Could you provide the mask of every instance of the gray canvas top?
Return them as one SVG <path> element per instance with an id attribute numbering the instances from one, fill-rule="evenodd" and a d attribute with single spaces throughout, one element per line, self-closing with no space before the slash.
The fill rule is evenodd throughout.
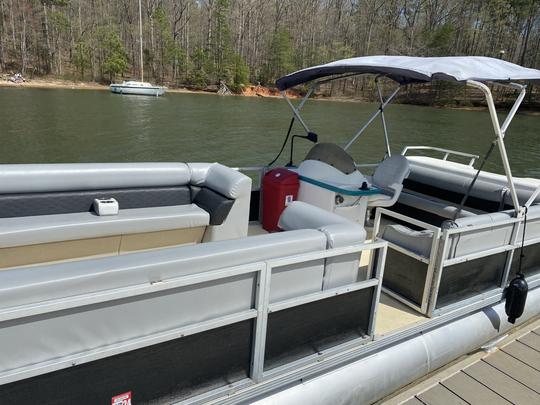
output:
<path id="1" fill-rule="evenodd" d="M 277 80 L 276 85 L 279 90 L 284 90 L 309 81 L 324 77 L 349 73 L 354 74 L 378 74 L 383 75 L 401 84 L 424 82 L 439 80 L 463 82 L 469 80 L 503 82 L 526 80 L 540 80 L 540 70 L 527 68 L 502 60 L 488 57 L 476 56 L 426 57 L 392 56 L 367 56 L 340 60 L 325 64 L 308 68 L 292 73 Z"/>

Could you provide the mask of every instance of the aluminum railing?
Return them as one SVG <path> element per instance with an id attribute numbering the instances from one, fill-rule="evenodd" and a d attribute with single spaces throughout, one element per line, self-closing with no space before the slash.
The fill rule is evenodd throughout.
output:
<path id="1" fill-rule="evenodd" d="M 444 148 L 427 146 L 407 146 L 402 150 L 401 155 L 406 156 L 408 151 L 415 150 L 420 150 L 433 151 L 437 152 L 444 153 L 442 160 L 447 160 L 450 155 L 453 155 L 470 158 L 468 165 L 469 166 L 473 167 L 474 163 L 479 157 L 478 155 L 457 151 Z"/>

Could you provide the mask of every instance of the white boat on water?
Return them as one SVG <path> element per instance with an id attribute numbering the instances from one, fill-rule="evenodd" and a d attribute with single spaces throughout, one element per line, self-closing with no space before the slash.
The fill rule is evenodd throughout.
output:
<path id="1" fill-rule="evenodd" d="M 293 405 L 369 404 L 483 346 L 493 346 L 509 329 L 540 317 L 540 179 L 513 177 L 506 151 L 505 134 L 526 93 L 526 86 L 516 81 L 540 80 L 540 72 L 496 59 L 477 57 L 428 58 L 379 56 L 348 59 L 292 73 L 276 83 L 311 142 L 318 141 L 300 110 L 319 84 L 352 75 L 375 74 L 381 105 L 345 146 L 318 142 L 298 166 L 232 168 L 216 163 L 100 163 L 0 165 L 0 403 L 13 404 L 103 403 L 145 403 Z M 407 86 L 437 80 L 449 81 L 476 89 L 485 96 L 491 122 L 486 113 L 486 155 L 479 164 L 477 155 L 429 146 L 409 146 L 392 155 L 384 111 L 396 94 Z M 350 148 L 377 117 L 381 117 L 385 158 L 376 162 L 356 162 Z M 495 108 L 490 86 L 502 86 L 516 92 L 516 101 L 501 125 Z M 491 152 L 498 150 L 505 175 L 482 171 Z M 310 84 L 306 97 L 295 106 L 285 93 L 290 87 Z M 377 80 L 382 76 L 396 83 L 396 89 L 384 100 Z M 253 187 L 249 173 L 259 172 L 264 181 Z M 434 142 L 443 135 L 432 132 Z"/>
<path id="2" fill-rule="evenodd" d="M 167 88 L 163 86 L 155 86 L 150 83 L 144 81 L 144 66 L 143 53 L 142 30 L 142 14 L 141 1 L 139 0 L 139 32 L 140 36 L 139 40 L 140 46 L 140 55 L 141 81 L 130 80 L 124 81 L 120 84 L 111 84 L 110 88 L 113 93 L 129 95 L 160 96 L 163 95 Z"/>
<path id="3" fill-rule="evenodd" d="M 166 91 L 166 87 L 160 86 L 155 86 L 150 83 L 146 82 L 137 81 L 131 80 L 127 80 L 129 81 L 124 81 L 120 84 L 111 84 L 110 88 L 113 93 L 132 95 L 162 96 Z"/>

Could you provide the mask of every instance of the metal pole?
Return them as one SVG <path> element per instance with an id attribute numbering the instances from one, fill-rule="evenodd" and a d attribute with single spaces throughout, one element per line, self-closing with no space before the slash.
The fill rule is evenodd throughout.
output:
<path id="1" fill-rule="evenodd" d="M 511 109 L 502 125 L 501 130 L 503 134 L 504 137 L 506 132 L 506 131 L 511 122 L 515 115 L 524 98 L 526 94 L 526 86 L 521 86 L 520 93 L 514 104 Z"/>
<path id="2" fill-rule="evenodd" d="M 306 134 L 310 132 L 309 128 L 302 118 L 299 112 L 299 111 L 302 107 L 309 96 L 310 96 L 313 91 L 313 86 L 308 92 L 300 104 L 298 108 L 295 107 L 287 96 L 285 91 L 280 92 L 282 96 L 286 101 L 292 110 L 295 117 L 299 121 L 306 132 Z"/>
<path id="3" fill-rule="evenodd" d="M 513 204 L 516 211 L 516 216 L 520 217 L 522 215 L 517 194 L 513 180 L 510 165 L 508 159 L 504 142 L 504 135 L 500 126 L 491 92 L 488 86 L 480 82 L 470 80 L 466 83 L 473 87 L 480 89 L 485 95 L 493 126 L 497 139 L 498 146 L 511 194 Z"/>
<path id="4" fill-rule="evenodd" d="M 313 92 L 316 86 L 316 84 L 313 84 L 308 91 L 300 103 L 297 109 L 300 111 L 305 103 L 309 98 Z"/>
<path id="5" fill-rule="evenodd" d="M 347 150 L 365 130 L 393 99 L 399 91 L 401 87 L 399 85 L 394 91 L 379 108 L 369 119 L 364 126 L 359 129 L 359 130 L 348 143 L 344 146 L 344 150 Z"/>
<path id="6" fill-rule="evenodd" d="M 142 37 L 143 39 L 142 32 L 142 11 L 141 0 L 139 0 L 139 24 L 140 44 L 140 55 L 141 75 L 141 82 L 144 82 L 143 61 L 143 48 Z"/>
<path id="7" fill-rule="evenodd" d="M 382 94 L 379 83 L 379 79 L 378 76 L 375 80 L 376 85 L 379 98 L 380 102 L 380 112 L 383 129 L 385 138 L 385 142 L 388 156 L 391 156 L 391 154 L 388 136 L 387 128 L 384 113 L 382 106 L 384 102 Z"/>
<path id="8" fill-rule="evenodd" d="M 540 193 L 540 186 L 536 188 L 536 189 L 531 195 L 528 200 L 525 204 L 525 207 L 530 207 L 535 200 L 536 198 Z"/>

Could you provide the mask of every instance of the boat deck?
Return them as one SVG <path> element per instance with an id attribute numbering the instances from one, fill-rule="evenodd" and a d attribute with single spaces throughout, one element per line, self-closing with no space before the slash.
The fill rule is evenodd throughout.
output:
<path id="1" fill-rule="evenodd" d="M 477 404 L 540 404 L 540 319 L 535 322 L 529 324 L 498 344 L 496 348 L 488 352 L 480 351 L 469 356 L 421 381 L 409 386 L 393 397 L 379 403 L 381 405 L 420 405 Z"/>

